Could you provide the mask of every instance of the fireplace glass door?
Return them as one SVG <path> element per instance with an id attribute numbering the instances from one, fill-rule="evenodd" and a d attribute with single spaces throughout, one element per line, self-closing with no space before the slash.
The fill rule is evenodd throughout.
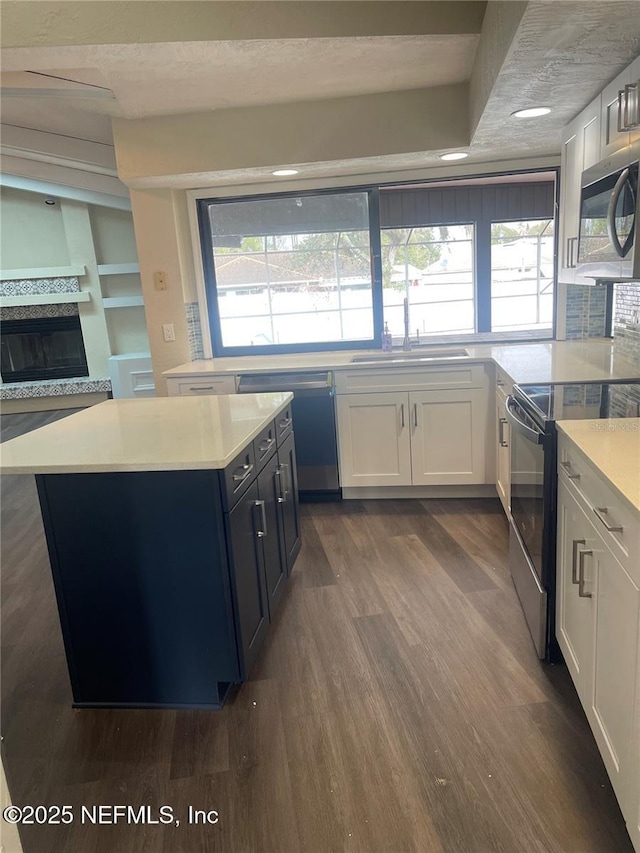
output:
<path id="1" fill-rule="evenodd" d="M 75 316 L 2 321 L 0 328 L 1 363 L 0 367 L 3 383 L 88 376 L 88 370 L 79 317 Z"/>

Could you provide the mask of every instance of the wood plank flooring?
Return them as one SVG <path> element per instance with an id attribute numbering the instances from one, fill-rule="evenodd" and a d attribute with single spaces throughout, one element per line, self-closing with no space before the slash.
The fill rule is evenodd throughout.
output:
<path id="1" fill-rule="evenodd" d="M 497 500 L 359 501 L 302 506 L 303 547 L 286 596 L 251 678 L 222 711 L 72 711 L 70 687 L 33 477 L 6 476 L 2 483 L 2 751 L 13 803 L 73 805 L 77 820 L 70 826 L 22 827 L 25 853 L 329 853 L 347 851 L 446 853 L 624 853 L 632 849 L 602 762 L 564 666 L 545 667 L 538 662 L 507 569 L 507 525 Z M 81 805 L 172 806 L 181 826 L 81 824 Z M 67 413 L 3 417 L 3 437 L 9 437 Z M 220 812 L 218 825 L 188 824 L 188 806 Z"/>

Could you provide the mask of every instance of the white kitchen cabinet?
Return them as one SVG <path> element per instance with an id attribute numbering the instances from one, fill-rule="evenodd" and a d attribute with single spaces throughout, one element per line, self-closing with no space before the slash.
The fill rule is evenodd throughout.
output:
<path id="1" fill-rule="evenodd" d="M 496 453 L 496 490 L 507 516 L 510 516 L 510 481 L 511 477 L 510 448 L 510 426 L 505 416 L 506 395 L 501 387 L 497 386 L 495 395 Z"/>
<path id="2" fill-rule="evenodd" d="M 411 465 L 413 485 L 476 484 L 485 482 L 486 402 L 486 396 L 483 389 L 409 392 L 409 403 L 411 414 Z"/>
<path id="3" fill-rule="evenodd" d="M 343 487 L 364 486 L 406 486 L 412 483 L 409 417 L 409 396 L 406 392 L 394 393 L 351 394 L 338 396 L 336 400 L 339 447 L 340 482 Z"/>
<path id="4" fill-rule="evenodd" d="M 629 130 L 624 129 L 625 113 L 627 111 L 627 121 L 633 122 L 637 115 L 638 84 L 640 80 L 640 56 L 603 90 L 601 98 L 601 158 L 603 159 L 613 154 L 620 149 L 640 139 L 640 126 L 636 125 Z"/>
<path id="5" fill-rule="evenodd" d="M 236 380 L 234 375 L 224 374 L 226 375 L 203 376 L 200 373 L 193 376 L 187 376 L 176 378 L 167 378 L 167 388 L 169 396 L 173 396 L 219 394 L 234 394 L 236 391 Z"/>
<path id="6" fill-rule="evenodd" d="M 594 601 L 591 591 L 593 579 L 593 550 L 597 548 L 598 540 L 595 528 L 561 476 L 558 485 L 557 571 L 556 584 L 556 636 L 583 707 L 588 701 L 591 673 L 593 664 L 594 626 Z M 579 572 L 585 573 L 588 558 L 580 554 L 591 551 L 588 568 L 589 574 L 589 591 L 582 590 L 579 583 Z"/>
<path id="7" fill-rule="evenodd" d="M 485 482 L 486 402 L 486 390 L 481 389 L 343 394 L 336 397 L 339 444 L 340 483 L 342 487 L 476 484 Z"/>
<path id="8" fill-rule="evenodd" d="M 581 178 L 583 171 L 598 162 L 600 158 L 601 116 L 601 100 L 599 96 L 567 126 L 563 133 L 561 169 L 559 255 L 558 260 L 558 281 L 565 283 L 593 284 L 592 280 L 577 276 L 576 272 L 579 226 Z"/>
<path id="9" fill-rule="evenodd" d="M 631 508 L 618 498 L 593 466 L 561 435 L 559 441 L 556 636 L 610 778 L 636 850 L 640 850 L 640 553 L 637 534 L 639 524 L 637 514 L 630 519 Z"/>

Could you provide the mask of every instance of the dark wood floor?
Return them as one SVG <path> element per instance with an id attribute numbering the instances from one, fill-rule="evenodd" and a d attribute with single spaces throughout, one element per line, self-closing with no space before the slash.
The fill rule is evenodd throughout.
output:
<path id="1" fill-rule="evenodd" d="M 2 495 L 2 748 L 13 803 L 72 805 L 78 816 L 82 805 L 171 805 L 181 826 L 101 826 L 81 825 L 22 829 L 25 853 L 201 853 L 373 851 L 544 853 L 621 853 L 632 849 L 614 795 L 564 666 L 543 667 L 536 658 L 507 570 L 507 525 L 497 500 L 363 501 L 303 506 L 303 546 L 287 595 L 251 679 L 223 711 L 72 711 L 71 694 L 33 477 L 6 477 Z M 55 416 L 5 416 L 3 436 L 9 437 Z M 187 806 L 220 812 L 216 826 L 187 825 Z"/>

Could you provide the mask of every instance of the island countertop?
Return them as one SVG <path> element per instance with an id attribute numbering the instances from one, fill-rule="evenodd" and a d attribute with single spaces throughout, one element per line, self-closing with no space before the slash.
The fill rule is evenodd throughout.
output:
<path id="1" fill-rule="evenodd" d="M 6 442 L 0 446 L 0 464 L 4 474 L 52 474 L 221 469 L 226 467 L 293 398 L 290 392 L 256 394 L 109 400 Z"/>

